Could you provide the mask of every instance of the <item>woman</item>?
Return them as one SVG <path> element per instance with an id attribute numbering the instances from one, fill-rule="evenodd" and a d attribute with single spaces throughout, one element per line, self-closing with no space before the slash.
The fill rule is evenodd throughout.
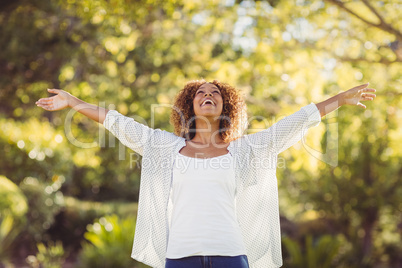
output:
<path id="1" fill-rule="evenodd" d="M 282 263 L 276 173 L 277 155 L 300 140 L 308 128 L 316 125 L 321 121 L 321 117 L 344 105 L 353 105 L 365 108 L 361 101 L 373 100 L 375 91 L 366 84 L 352 88 L 318 104 L 311 103 L 292 115 L 286 117 L 269 128 L 253 134 L 242 135 L 246 125 L 246 106 L 238 91 L 229 85 L 215 81 L 209 83 L 204 80 L 190 81 L 177 95 L 170 120 L 175 128 L 175 134 L 163 130 L 150 128 L 112 110 L 108 110 L 85 102 L 62 90 L 52 89 L 47 90 L 58 95 L 38 100 L 36 104 L 46 110 L 54 111 L 70 107 L 103 125 L 125 145 L 143 156 L 142 161 L 141 181 L 138 211 L 132 258 L 154 267 L 178 268 L 183 267 L 195 268 L 200 267 L 238 268 L 251 267 L 280 267 Z"/>

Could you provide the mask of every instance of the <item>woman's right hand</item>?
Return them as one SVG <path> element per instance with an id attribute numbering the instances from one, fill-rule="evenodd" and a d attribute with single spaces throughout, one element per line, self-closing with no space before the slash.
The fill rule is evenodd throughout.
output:
<path id="1" fill-rule="evenodd" d="M 36 103 L 37 106 L 49 111 L 55 111 L 60 110 L 66 108 L 70 106 L 69 102 L 73 96 L 69 93 L 63 90 L 57 89 L 48 89 L 48 92 L 53 93 L 58 95 L 56 95 L 51 97 L 39 99 Z"/>

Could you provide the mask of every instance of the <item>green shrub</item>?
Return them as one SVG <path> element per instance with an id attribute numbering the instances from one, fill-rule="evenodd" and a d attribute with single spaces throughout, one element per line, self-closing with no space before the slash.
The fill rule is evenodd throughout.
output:
<path id="1" fill-rule="evenodd" d="M 14 225 L 14 218 L 10 215 L 3 215 L 0 219 L 0 267 L 2 267 L 2 264 L 6 265 L 10 263 L 10 258 L 11 260 L 10 254 L 12 250 L 11 246 L 15 239 L 19 233 L 19 228 L 14 228 L 13 223 Z"/>
<path id="2" fill-rule="evenodd" d="M 18 187 L 12 182 L 4 176 L 0 176 L 0 247 L 0 263 L 7 263 L 10 257 L 11 247 L 16 238 L 19 234 L 25 221 L 25 216 L 27 209 L 27 205 L 26 198 Z"/>
<path id="3" fill-rule="evenodd" d="M 40 268 L 38 267 L 47 268 L 60 268 L 64 262 L 65 258 L 65 254 L 63 246 L 61 242 L 57 241 L 56 243 L 50 242 L 48 246 L 42 243 L 38 243 L 37 246 L 38 252 L 35 256 L 31 255 L 26 258 L 27 263 L 33 268 Z"/>
<path id="4" fill-rule="evenodd" d="M 27 210 L 27 204 L 26 199 L 24 195 L 18 187 L 10 180 L 5 177 L 0 175 L 0 217 L 4 213 L 11 214 L 15 217 L 23 217 Z"/>
<path id="5" fill-rule="evenodd" d="M 46 231 L 50 228 L 54 221 L 54 217 L 64 205 L 64 198 L 62 193 L 58 191 L 61 184 L 56 182 L 51 185 L 46 185 L 42 183 L 37 179 L 32 177 L 26 177 L 20 185 L 20 188 L 28 199 L 29 210 L 27 214 L 27 218 L 29 222 L 25 227 L 24 231 L 27 239 L 33 239 L 34 244 L 51 239 L 45 236 Z"/>
<path id="6" fill-rule="evenodd" d="M 133 202 L 128 203 L 126 202 L 98 202 L 82 200 L 69 196 L 64 196 L 64 205 L 59 213 L 56 215 L 55 220 L 50 229 L 46 232 L 46 236 L 50 235 L 52 240 L 59 240 L 63 242 L 64 248 L 72 254 L 77 254 L 81 247 L 81 242 L 84 238 L 83 237 L 88 225 L 94 223 L 95 220 L 107 215 L 116 214 L 120 217 L 125 217 L 131 215 L 135 217 L 137 209 L 137 203 Z"/>
<path id="7" fill-rule="evenodd" d="M 285 261 L 285 266 L 290 268 L 294 267 L 297 268 L 301 267 L 318 268 L 323 268 L 332 267 L 333 262 L 337 256 L 340 245 L 340 243 L 338 239 L 329 235 L 324 235 L 313 241 L 312 235 L 311 237 L 310 235 L 305 238 L 305 244 L 303 245 L 296 241 L 288 237 L 283 237 L 283 243 L 286 251 L 290 258 Z"/>
<path id="8" fill-rule="evenodd" d="M 91 218 L 91 222 L 105 215 L 115 214 L 119 217 L 123 217 L 125 215 L 136 215 L 137 211 L 137 203 L 133 202 L 110 202 L 112 201 L 104 202 L 100 202 L 80 200 L 74 197 L 66 196 L 65 199 L 65 209 L 71 214 L 76 213 L 80 213 L 79 218 Z"/>
<path id="9" fill-rule="evenodd" d="M 135 226 L 135 221 L 133 217 L 123 219 L 119 219 L 117 215 L 112 215 L 110 216 L 103 217 L 87 227 L 87 231 L 83 236 L 90 242 L 84 242 L 82 250 L 79 256 L 79 266 L 87 268 L 97 268 L 101 267 L 106 268 L 118 268 L 141 267 L 146 267 L 130 258 Z"/>

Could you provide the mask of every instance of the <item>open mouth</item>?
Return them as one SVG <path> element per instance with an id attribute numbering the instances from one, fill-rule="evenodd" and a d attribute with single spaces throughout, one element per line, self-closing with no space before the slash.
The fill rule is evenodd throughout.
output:
<path id="1" fill-rule="evenodd" d="M 208 99 L 204 101 L 201 106 L 208 105 L 210 105 L 215 106 L 215 104 L 213 103 L 214 102 Z"/>

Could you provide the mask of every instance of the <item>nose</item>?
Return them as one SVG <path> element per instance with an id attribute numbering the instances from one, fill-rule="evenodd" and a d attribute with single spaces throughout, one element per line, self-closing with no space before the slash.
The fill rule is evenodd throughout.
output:
<path id="1" fill-rule="evenodd" d="M 205 95 L 205 96 L 209 95 L 212 96 L 212 93 L 210 93 L 206 92 Z"/>

